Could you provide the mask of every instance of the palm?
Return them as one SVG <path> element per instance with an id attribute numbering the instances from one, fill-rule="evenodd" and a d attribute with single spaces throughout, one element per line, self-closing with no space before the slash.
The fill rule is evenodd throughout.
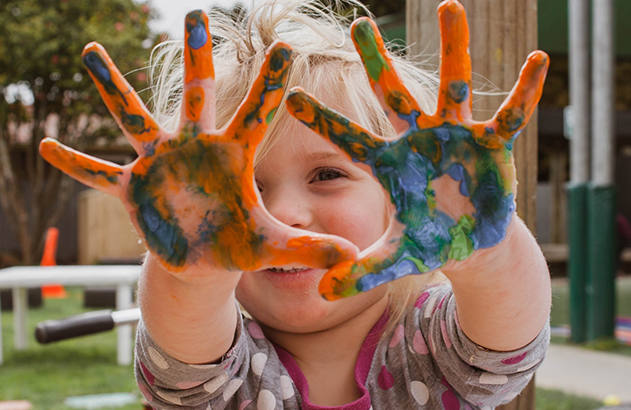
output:
<path id="1" fill-rule="evenodd" d="M 375 176 L 389 193 L 396 210 L 387 233 L 355 263 L 343 263 L 329 271 L 320 284 L 321 294 L 330 299 L 351 295 L 409 274 L 425 272 L 439 268 L 450 260 L 464 260 L 476 250 L 493 246 L 502 240 L 515 209 L 514 201 L 516 184 L 512 153 L 512 142 L 529 118 L 540 96 L 547 65 L 547 56 L 541 52 L 532 53 L 522 71 L 519 81 L 494 118 L 485 122 L 474 122 L 471 115 L 471 65 L 468 53 L 468 29 L 463 8 L 456 0 L 446 0 L 438 7 L 442 39 L 440 85 L 436 115 L 426 115 L 395 72 L 375 24 L 369 19 L 360 19 L 353 24 L 352 36 L 374 90 L 400 136 L 392 141 L 376 135 L 320 104 L 312 97 L 299 90 L 293 91 L 288 100 L 289 111 L 305 124 L 343 149 L 352 159 L 369 165 Z"/>
<path id="2" fill-rule="evenodd" d="M 198 10 L 186 17 L 185 72 L 181 120 L 176 132 L 168 133 L 155 122 L 140 99 L 120 74 L 102 47 L 94 42 L 85 47 L 83 59 L 108 108 L 138 154 L 138 158 L 130 164 L 123 166 L 103 161 L 70 149 L 50 139 L 42 141 L 41 153 L 49 162 L 83 183 L 119 197 L 126 206 L 136 227 L 150 250 L 171 270 L 180 271 L 194 265 L 213 265 L 232 270 L 255 270 L 266 266 L 299 263 L 317 267 L 329 267 L 356 254 L 356 248 L 348 242 L 331 236 L 315 235 L 283 225 L 267 213 L 254 186 L 253 161 L 255 150 L 282 98 L 291 51 L 287 45 L 277 42 L 269 50 L 259 76 L 228 125 L 222 129 L 215 129 L 214 71 L 212 61 L 212 47 L 207 16 Z"/>

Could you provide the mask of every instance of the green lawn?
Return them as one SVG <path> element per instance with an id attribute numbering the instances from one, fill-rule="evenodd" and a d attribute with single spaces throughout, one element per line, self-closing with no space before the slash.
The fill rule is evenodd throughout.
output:
<path id="1" fill-rule="evenodd" d="M 2 312 L 2 331 L 4 351 L 4 363 L 0 368 L 0 400 L 30 400 L 36 409 L 56 410 L 71 408 L 63 405 L 66 397 L 119 392 L 133 393 L 140 397 L 133 376 L 132 366 L 120 366 L 116 364 L 116 335 L 114 331 L 69 340 L 46 345 L 38 345 L 33 336 L 33 331 L 37 323 L 44 320 L 62 318 L 85 311 L 82 306 L 82 292 L 77 289 L 69 289 L 68 298 L 59 300 L 45 300 L 43 308 L 30 309 L 28 313 L 28 349 L 23 351 L 13 350 L 12 312 Z M 124 407 L 124 409 L 141 409 L 140 398 L 136 405 Z"/>
<path id="2" fill-rule="evenodd" d="M 552 285 L 552 299 L 551 326 L 561 326 L 569 324 L 569 288 L 566 280 L 562 279 L 555 279 Z M 617 316 L 631 317 L 631 277 L 628 276 L 617 279 L 616 294 Z M 586 347 L 598 350 L 603 350 L 626 355 L 631 355 L 631 347 L 610 340 L 590 343 Z M 567 339 L 559 337 L 552 337 L 552 343 L 568 343 Z"/>
<path id="3" fill-rule="evenodd" d="M 141 409 L 140 396 L 136 387 L 131 366 L 117 366 L 116 361 L 116 332 L 109 332 L 46 345 L 39 345 L 32 336 L 35 325 L 42 320 L 62 318 L 85 311 L 82 307 L 82 292 L 77 289 L 68 289 L 69 298 L 61 300 L 46 300 L 43 308 L 29 310 L 29 343 L 27 351 L 13 351 L 12 312 L 2 312 L 2 330 L 5 362 L 0 368 L 0 400 L 28 400 L 32 402 L 35 410 L 53 410 L 70 409 L 63 404 L 66 397 L 120 392 L 137 394 L 138 400 L 136 404 L 118 408 L 123 410 Z M 587 410 L 599 408 L 600 403 L 589 399 L 567 395 L 557 391 L 541 389 L 537 388 L 537 410 L 567 409 Z M 555 309 L 552 316 L 562 321 L 563 316 L 558 311 L 563 290 L 558 286 L 555 290 Z"/>
<path id="4" fill-rule="evenodd" d="M 535 397 L 536 401 L 536 410 L 593 410 L 603 407 L 603 404 L 596 400 L 583 397 L 569 395 L 559 391 L 537 388 Z"/>

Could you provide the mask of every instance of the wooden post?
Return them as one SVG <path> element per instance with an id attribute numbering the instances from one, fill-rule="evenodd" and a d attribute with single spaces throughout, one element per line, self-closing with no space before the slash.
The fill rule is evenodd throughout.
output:
<path id="1" fill-rule="evenodd" d="M 492 92 L 505 93 L 509 92 L 517 79 L 521 67 L 529 53 L 537 48 L 537 0 L 460 0 L 467 12 L 471 38 L 470 49 L 472 59 L 473 85 L 475 89 Z M 537 113 L 531 117 L 529 124 L 518 137 L 514 146 L 514 152 L 518 178 L 517 209 L 519 215 L 534 233 L 536 213 L 535 200 L 537 177 Z M 406 13 L 407 44 L 411 47 L 409 52 L 413 55 L 420 55 L 438 65 L 438 53 L 440 41 L 436 11 L 440 0 L 407 0 Z M 474 96 L 473 114 L 476 120 L 490 119 L 507 94 L 503 94 L 492 96 Z M 519 396 L 510 403 L 499 408 L 521 410 L 534 409 L 534 378 Z"/>
<path id="2" fill-rule="evenodd" d="M 467 12 L 470 29 L 473 76 L 473 86 L 482 91 L 505 93 L 510 91 L 518 77 L 519 71 L 528 54 L 537 48 L 537 0 L 460 0 Z M 537 116 L 535 112 L 527 126 L 516 140 L 514 152 L 519 183 L 517 197 L 517 212 L 533 232 L 535 227 L 535 196 L 537 180 Z M 406 12 L 407 41 L 412 55 L 421 55 L 438 66 L 439 35 L 436 10 L 440 0 L 407 0 Z M 504 99 L 506 94 L 474 96 L 474 119 L 483 120 L 491 117 Z"/>

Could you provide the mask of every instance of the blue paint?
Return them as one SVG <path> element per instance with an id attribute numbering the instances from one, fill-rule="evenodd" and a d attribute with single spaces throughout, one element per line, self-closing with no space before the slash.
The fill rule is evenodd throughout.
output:
<path id="1" fill-rule="evenodd" d="M 285 77 L 289 62 L 292 54 L 291 49 L 283 47 L 275 48 L 270 57 L 269 66 L 272 75 L 269 74 L 264 76 L 264 90 L 260 93 L 258 105 L 253 108 L 245 117 L 245 124 L 247 124 L 254 120 L 256 120 L 259 124 L 263 123 L 267 116 L 261 116 L 261 108 L 263 107 L 267 93 L 282 89 L 284 85 L 283 81 Z"/>
<path id="2" fill-rule="evenodd" d="M 460 182 L 459 186 L 459 190 L 461 194 L 465 196 L 469 196 L 466 178 L 466 171 L 463 165 L 458 163 L 453 163 L 455 164 L 451 164 L 447 170 L 447 174 L 454 180 Z"/>
<path id="3" fill-rule="evenodd" d="M 186 24 L 186 29 L 189 34 L 188 39 L 188 44 L 191 48 L 196 50 L 201 48 L 207 43 L 208 39 L 208 34 L 205 25 L 201 10 L 196 10 L 191 12 L 187 15 Z"/>
<path id="4" fill-rule="evenodd" d="M 377 273 L 370 273 L 363 276 L 359 279 L 356 285 L 357 290 L 361 292 L 369 290 L 375 287 L 402 277 L 407 275 L 420 273 L 415 264 L 404 255 L 402 255 L 391 265 L 383 269 Z"/>
<path id="5" fill-rule="evenodd" d="M 449 129 L 447 128 L 439 127 L 432 130 L 434 135 L 439 141 L 444 143 L 445 142 L 449 141 L 451 138 L 451 134 Z"/>
<path id="6" fill-rule="evenodd" d="M 111 73 L 107 65 L 96 51 L 90 51 L 83 56 L 83 60 L 84 64 L 105 89 L 107 93 L 111 95 L 118 94 L 127 106 L 127 101 L 124 95 L 113 82 Z"/>
<path id="7" fill-rule="evenodd" d="M 148 142 L 143 143 L 143 149 L 145 157 L 150 157 L 156 154 L 155 153 L 155 152 L 158 141 L 158 139 L 155 139 L 155 140 Z"/>
<path id="8" fill-rule="evenodd" d="M 154 206 L 151 200 L 146 200 L 138 205 L 138 216 L 137 220 L 144 233 L 149 247 L 160 254 L 166 260 L 171 264 L 175 266 L 183 266 L 186 261 L 186 257 L 188 253 L 188 244 L 179 227 L 176 225 L 167 221 L 162 217 Z"/>
<path id="9" fill-rule="evenodd" d="M 495 159 L 495 152 L 479 145 L 470 130 L 462 126 L 445 123 L 437 127 L 419 130 L 410 129 L 398 140 L 390 142 L 378 141 L 355 129 L 349 120 L 327 109 L 319 107 L 303 97 L 289 96 L 290 101 L 296 108 L 311 103 L 314 110 L 313 121 L 303 123 L 320 134 L 326 136 L 354 160 L 369 165 L 373 174 L 388 192 L 396 210 L 396 220 L 405 225 L 403 237 L 399 239 L 396 253 L 387 259 L 368 267 L 356 265 L 354 274 L 360 276 L 356 284 L 357 291 L 364 291 L 402 276 L 440 268 L 449 260 L 451 246 L 462 246 L 462 228 L 448 215 L 434 207 L 435 199 L 430 182 L 446 174 L 459 183 L 459 192 L 470 200 L 475 209 L 473 216 L 475 223 L 471 229 L 464 233 L 470 239 L 474 250 L 494 246 L 502 240 L 515 209 L 513 193 L 504 192 L 504 182 Z M 472 164 L 474 175 L 470 175 L 465 163 Z M 362 273 L 361 269 L 372 269 Z"/>
<path id="10" fill-rule="evenodd" d="M 524 118 L 524 113 L 520 108 L 514 107 L 505 110 L 498 116 L 497 121 L 500 127 L 510 133 L 514 132 L 522 126 Z"/>
<path id="11" fill-rule="evenodd" d="M 467 98 L 469 94 L 469 87 L 467 83 L 463 81 L 454 81 L 449 84 L 448 89 L 448 95 L 454 102 L 459 103 L 463 102 Z"/>
<path id="12" fill-rule="evenodd" d="M 127 113 L 124 108 L 120 107 L 119 117 L 122 125 L 126 130 L 135 135 L 139 135 L 151 131 L 151 128 L 145 126 L 145 117 L 141 115 Z"/>
<path id="13" fill-rule="evenodd" d="M 114 184 L 118 182 L 118 177 L 122 175 L 122 171 L 109 172 L 109 173 L 102 170 L 95 171 L 91 169 L 85 168 L 83 168 L 85 172 L 86 172 L 92 176 L 97 177 L 95 176 L 100 176 L 104 178 L 109 182 Z"/>

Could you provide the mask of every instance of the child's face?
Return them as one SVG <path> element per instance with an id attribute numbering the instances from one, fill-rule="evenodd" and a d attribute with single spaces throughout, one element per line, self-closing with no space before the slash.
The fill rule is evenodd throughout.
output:
<path id="1" fill-rule="evenodd" d="M 389 199 L 368 168 L 352 161 L 330 143 L 289 117 L 292 126 L 275 143 L 256 168 L 255 175 L 265 206 L 274 217 L 290 226 L 315 232 L 338 235 L 351 241 L 361 249 L 367 248 L 381 236 L 387 227 Z M 280 330 L 300 333 L 326 329 L 351 318 L 384 298 L 387 286 L 382 286 L 356 296 L 333 302 L 325 301 L 317 291 L 318 284 L 326 270 L 320 269 L 309 269 L 295 273 L 274 272 L 269 270 L 244 273 L 237 288 L 237 297 L 248 312 L 265 325 Z"/>

